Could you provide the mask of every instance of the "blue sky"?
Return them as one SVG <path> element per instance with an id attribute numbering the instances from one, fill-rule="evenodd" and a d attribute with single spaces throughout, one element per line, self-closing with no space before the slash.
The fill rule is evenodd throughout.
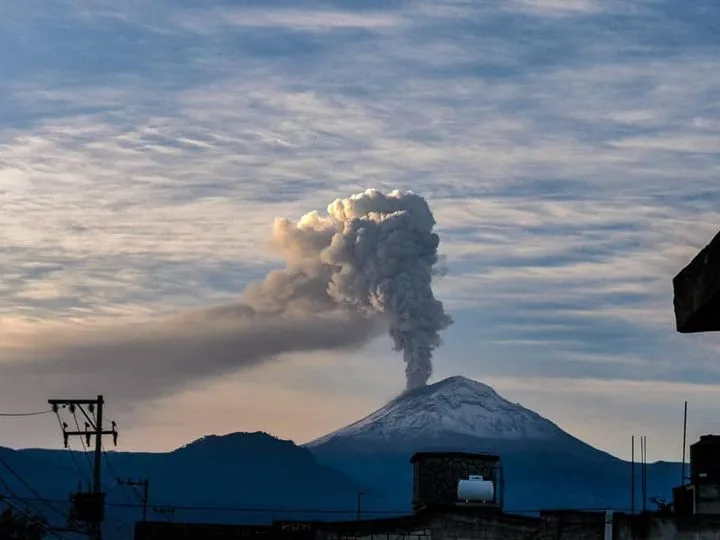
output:
<path id="1" fill-rule="evenodd" d="M 691 436 L 720 429 L 720 343 L 715 335 L 681 336 L 674 332 L 671 279 L 720 228 L 720 55 L 720 6 L 712 0 L 500 0 L 323 2 L 158 0 L 153 2 L 89 0 L 7 2 L 0 11 L 0 65 L 0 354 L 7 357 L 16 337 L 76 325 L 138 320 L 235 299 L 246 284 L 282 263 L 267 244 L 274 216 L 298 216 L 365 188 L 413 190 L 428 199 L 437 219 L 446 274 L 434 287 L 455 320 L 435 358 L 436 379 L 460 373 L 494 385 L 505 396 L 535 409 L 595 445 L 625 456 L 630 434 L 648 434 L 652 458 L 678 457 L 683 399 L 691 401 Z M 272 364 L 197 385 L 142 410 L 119 410 L 125 448 L 167 449 L 206 433 L 260 428 L 303 442 L 375 409 L 403 388 L 403 363 L 386 338 L 358 353 L 289 354 Z M 2 421 L 0 444 L 55 446 L 58 442 L 43 419 Z M 0 381 L 2 410 L 17 404 L 10 381 Z M 39 388 L 36 396 L 23 396 L 25 407 L 49 398 Z"/>

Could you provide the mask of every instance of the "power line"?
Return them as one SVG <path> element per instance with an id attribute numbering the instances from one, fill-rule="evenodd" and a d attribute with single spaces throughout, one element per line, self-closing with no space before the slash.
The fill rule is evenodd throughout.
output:
<path id="1" fill-rule="evenodd" d="M 50 408 L 48 410 L 32 412 L 16 413 L 0 413 L 0 417 L 24 417 L 37 416 L 47 414 L 53 412 Z"/>
<path id="2" fill-rule="evenodd" d="M 274 507 L 244 507 L 193 505 L 182 505 L 162 504 L 163 507 L 171 508 L 182 511 L 210 511 L 215 512 L 260 513 L 270 513 L 274 512 L 289 513 L 328 514 L 355 514 L 356 509 L 341 510 L 337 509 L 305 509 Z M 402 510 L 368 510 L 362 513 L 369 514 L 404 514 L 408 512 L 407 508 Z M 143 505 L 136 503 L 114 503 L 108 502 L 105 506 L 120 508 L 141 508 Z M 7 499 L 30 502 L 39 500 L 34 498 L 12 496 Z M 42 499 L 51 502 L 63 502 L 56 499 Z"/>
<path id="3" fill-rule="evenodd" d="M 104 444 L 101 443 L 102 453 L 109 470 L 117 482 L 118 479 L 120 479 L 120 475 L 117 472 L 112 465 L 107 452 L 105 449 Z"/>
<path id="4" fill-rule="evenodd" d="M 89 482 L 87 476 L 86 476 L 76 458 L 75 451 L 70 447 L 69 440 L 68 443 L 68 451 L 82 481 L 85 482 Z M 53 412 L 55 412 L 61 431 L 64 432 L 66 427 L 66 425 L 62 420 L 58 411 L 57 410 Z"/>
<path id="5" fill-rule="evenodd" d="M 28 491 L 33 495 L 41 500 L 49 509 L 67 519 L 67 515 L 53 506 L 48 502 L 42 498 L 38 492 L 13 468 L 4 460 L 0 457 L 0 462 L 13 476 L 17 478 Z M 7 488 L 7 483 L 3 482 L 6 486 Z"/>
<path id="6" fill-rule="evenodd" d="M 8 506 L 27 519 L 40 526 L 49 534 L 64 540 L 70 540 L 69 537 L 52 528 L 50 525 L 43 520 L 27 512 L 8 501 L 11 497 L 0 496 L 0 502 L 4 502 Z"/>
<path id="7" fill-rule="evenodd" d="M 11 503 L 9 499 L 17 500 L 28 503 L 28 498 L 22 498 L 17 496 L 1 475 L 0 477 L 0 484 L 2 484 L 10 495 L 10 497 L 0 494 L 0 503 L 1 501 L 21 515 L 39 525 L 44 529 L 61 538 L 68 538 L 50 529 L 50 526 L 43 520 L 30 514 L 26 511 Z"/>
<path id="8" fill-rule="evenodd" d="M 205 505 L 183 505 L 163 504 L 164 507 L 180 511 L 203 511 L 237 513 L 277 513 L 300 514 L 355 515 L 357 509 L 340 510 L 342 509 L 262 507 L 209 506 Z M 520 509 L 507 511 L 508 514 L 524 514 L 560 511 L 604 512 L 610 510 L 617 512 L 629 512 L 628 508 L 611 508 L 603 507 L 589 508 L 564 508 L 560 509 L 548 508 Z M 362 514 L 377 515 L 408 515 L 409 508 L 391 510 L 364 510 Z M 39 499 L 26 497 L 10 496 L 3 499 L 31 502 L 40 500 L 50 502 L 65 502 L 57 499 Z M 120 508 L 141 508 L 142 504 L 132 503 L 112 503 L 108 502 L 105 506 Z"/>
<path id="9" fill-rule="evenodd" d="M 0 460 L 5 467 L 15 476 L 21 481 L 21 483 L 38 499 L 31 499 L 37 502 L 43 502 L 47 507 L 61 515 L 63 518 L 67 519 L 67 516 L 62 512 L 53 507 L 48 500 L 40 496 L 38 492 L 33 489 L 18 473 L 3 460 Z M 12 490 L 7 482 L 1 475 L 0 478 L 0 482 L 13 499 L 24 501 L 29 508 L 30 498 L 24 498 L 18 497 L 16 493 Z M 8 505 L 24 514 L 28 519 L 35 520 L 25 512 L 20 511 L 17 507 L 11 505 L 7 500 L 9 497 L 5 495 L 0 495 L 0 501 L 6 502 Z M 44 527 L 48 527 L 46 523 L 44 523 Z"/>
<path id="10" fill-rule="evenodd" d="M 226 506 L 192 505 L 177 505 L 164 503 L 162 506 L 182 511 L 203 511 L 249 513 L 253 512 L 264 513 L 280 512 L 285 513 L 332 514 L 356 514 L 356 508 L 344 510 L 339 509 L 267 507 Z M 561 511 L 566 511 L 603 512 L 609 510 L 617 512 L 628 512 L 627 508 L 588 507 L 586 508 L 565 508 L 559 509 L 551 508 L 518 509 L 509 510 L 508 514 L 522 514 Z M 363 514 L 389 514 L 400 515 L 409 513 L 409 509 L 363 510 Z M 140 508 L 141 504 L 133 503 L 112 503 L 108 502 L 106 506 L 122 508 Z M 14 500 L 33 501 L 38 499 L 20 497 L 9 497 Z M 64 502 L 56 499 L 42 499 L 51 502 Z"/>
<path id="11" fill-rule="evenodd" d="M 90 469 L 91 470 L 93 469 L 93 465 L 92 460 L 88 452 L 88 449 L 82 436 L 80 437 L 82 448 Z M 77 417 L 77 413 L 74 407 L 71 407 L 71 410 L 76 427 L 78 432 L 82 431 L 81 430 L 79 424 L 78 418 Z M 87 422 L 86 425 L 86 433 L 88 429 Z"/>
<path id="12" fill-rule="evenodd" d="M 101 443 L 102 453 L 108 468 L 113 476 L 115 480 L 115 487 L 124 487 L 125 485 L 121 480 L 121 478 L 113 466 L 109 458 L 108 452 L 104 449 L 104 444 Z M 132 500 L 126 490 L 122 490 L 125 496 L 125 500 Z M 134 486 L 130 486 L 134 494 L 138 496 L 138 500 L 141 501 L 139 495 L 135 489 Z"/>

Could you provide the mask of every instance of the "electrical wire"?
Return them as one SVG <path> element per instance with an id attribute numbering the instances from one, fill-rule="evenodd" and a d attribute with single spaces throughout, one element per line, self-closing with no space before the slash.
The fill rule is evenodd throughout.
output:
<path id="1" fill-rule="evenodd" d="M 110 461 L 109 456 L 103 444 L 101 442 L 102 453 L 108 468 L 115 479 L 116 487 L 124 487 L 120 476 L 115 469 Z M 137 492 L 133 486 L 128 486 L 132 488 L 132 492 L 137 496 L 139 501 L 142 502 L 142 499 Z M 128 495 L 127 490 L 123 490 L 126 500 L 131 500 Z"/>
<path id="2" fill-rule="evenodd" d="M 182 511 L 201 511 L 245 513 L 301 513 L 312 514 L 345 515 L 356 515 L 356 509 L 338 510 L 340 509 L 305 509 L 274 507 L 235 507 L 229 506 L 183 505 L 163 504 L 157 506 L 160 507 Z M 408 510 L 404 509 L 402 510 L 364 510 L 362 514 L 373 515 L 398 515 L 407 514 Z M 142 504 L 132 503 L 112 503 L 108 502 L 105 506 L 120 508 L 141 508 Z M 38 500 L 33 498 L 21 497 L 14 496 L 7 499 L 32 502 Z M 62 502 L 61 500 L 53 499 L 42 499 L 51 502 Z"/>
<path id="3" fill-rule="evenodd" d="M 18 479 L 23 486 L 33 495 L 39 499 L 51 510 L 66 519 L 68 518 L 66 513 L 58 509 L 51 504 L 47 501 L 43 499 L 39 493 L 12 467 L 4 460 L 0 457 L 0 464 L 4 466 L 14 477 Z M 3 484 L 7 486 L 7 485 L 4 481 Z"/>
<path id="4" fill-rule="evenodd" d="M 341 510 L 337 509 L 305 508 L 261 507 L 210 506 L 206 505 L 182 505 L 165 504 L 157 506 L 180 511 L 204 511 L 238 513 L 272 513 L 332 515 L 356 515 L 356 509 Z M 533 509 L 509 510 L 508 515 L 513 515 L 546 512 L 604 512 L 610 510 L 617 512 L 627 512 L 629 509 L 621 508 L 612 509 L 604 508 L 569 508 L 558 509 L 537 508 Z M 408 515 L 408 509 L 384 510 L 369 510 L 363 510 L 364 515 Z M 142 504 L 111 503 L 107 502 L 105 506 L 120 508 L 141 508 Z M 11 496 L 3 499 L 15 500 L 29 502 L 38 501 L 38 499 L 25 497 Z M 56 499 L 41 499 L 50 502 L 64 502 Z"/>
<path id="5" fill-rule="evenodd" d="M 74 449 L 73 451 L 68 441 L 67 445 L 69 453 L 74 464 L 82 481 L 89 483 L 89 479 L 88 478 L 83 471 L 76 458 Z M 58 411 L 55 411 L 60 428 L 64 434 L 65 427 Z"/>
<path id="6" fill-rule="evenodd" d="M 36 512 L 36 509 L 33 508 L 27 503 L 31 500 L 35 502 L 42 502 L 55 512 L 59 513 L 65 520 L 68 517 L 62 512 L 54 508 L 47 499 L 40 497 L 38 493 L 28 485 L 26 481 L 5 462 L 3 460 L 3 465 L 10 470 L 13 475 L 16 476 L 30 492 L 38 498 L 36 499 L 18 497 L 2 476 L 0 476 L 0 483 L 4 486 L 6 491 L 10 494 L 13 499 L 24 501 L 30 509 Z M 16 507 L 11 505 L 7 500 L 10 497 L 6 496 L 0 495 L 0 500 L 11 506 L 18 511 L 21 511 Z M 22 513 L 29 519 L 34 519 L 27 515 L 27 511 Z M 44 526 L 48 526 L 46 522 Z"/>
<path id="7" fill-rule="evenodd" d="M 46 533 L 64 540 L 71 540 L 69 537 L 55 530 L 47 523 L 43 520 L 27 512 L 8 501 L 9 497 L 2 497 L 0 500 L 1 501 L 21 515 L 44 529 Z"/>
<path id="8" fill-rule="evenodd" d="M 88 449 L 85 442 L 84 438 L 81 436 L 80 438 L 81 444 L 83 448 L 83 452 L 88 462 L 89 467 L 92 472 L 93 469 L 93 464 L 89 454 L 88 453 Z M 76 410 L 72 408 L 72 413 L 75 424 L 78 432 L 82 431 L 80 428 Z"/>
<path id="9" fill-rule="evenodd" d="M 44 520 L 32 515 L 25 510 L 20 508 L 8 501 L 11 499 L 27 503 L 30 498 L 24 498 L 18 497 L 16 493 L 11 488 L 1 475 L 0 478 L 0 482 L 5 488 L 5 489 L 11 496 L 9 497 L 5 495 L 0 495 L 0 502 L 4 503 L 27 519 L 39 525 L 48 532 L 51 532 L 48 524 Z M 67 537 L 59 535 L 62 539 Z M 58 536 L 58 535 L 55 531 L 55 535 Z"/>
<path id="10" fill-rule="evenodd" d="M 48 409 L 48 410 L 32 412 L 16 413 L 0 413 L 0 417 L 26 417 L 37 416 L 47 414 L 53 412 L 52 409 Z"/>

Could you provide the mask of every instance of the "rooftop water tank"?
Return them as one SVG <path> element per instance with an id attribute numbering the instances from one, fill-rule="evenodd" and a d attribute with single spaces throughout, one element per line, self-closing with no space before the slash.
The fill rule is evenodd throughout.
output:
<path id="1" fill-rule="evenodd" d="M 460 480 L 467 480 L 473 475 L 481 475 L 484 481 L 490 481 L 494 487 L 494 500 L 486 502 L 501 510 L 503 503 L 503 480 L 501 460 L 499 456 L 477 453 L 451 452 L 441 452 L 421 452 L 414 454 L 411 460 L 414 472 L 413 489 L 413 511 L 417 512 L 429 508 L 452 507 L 458 504 L 458 484 Z"/>
<path id="2" fill-rule="evenodd" d="M 482 475 L 472 475 L 467 479 L 463 479 L 459 480 L 457 488 L 457 496 L 459 500 L 467 502 L 494 502 L 495 492 L 493 481 L 485 480 Z"/>

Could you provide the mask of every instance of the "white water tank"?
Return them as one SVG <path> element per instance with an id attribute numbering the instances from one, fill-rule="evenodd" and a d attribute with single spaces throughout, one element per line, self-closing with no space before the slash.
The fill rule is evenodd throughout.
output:
<path id="1" fill-rule="evenodd" d="M 469 502 L 493 502 L 495 492 L 493 482 L 485 479 L 479 475 L 472 475 L 467 479 L 461 479 L 458 483 L 457 494 L 459 500 Z"/>

